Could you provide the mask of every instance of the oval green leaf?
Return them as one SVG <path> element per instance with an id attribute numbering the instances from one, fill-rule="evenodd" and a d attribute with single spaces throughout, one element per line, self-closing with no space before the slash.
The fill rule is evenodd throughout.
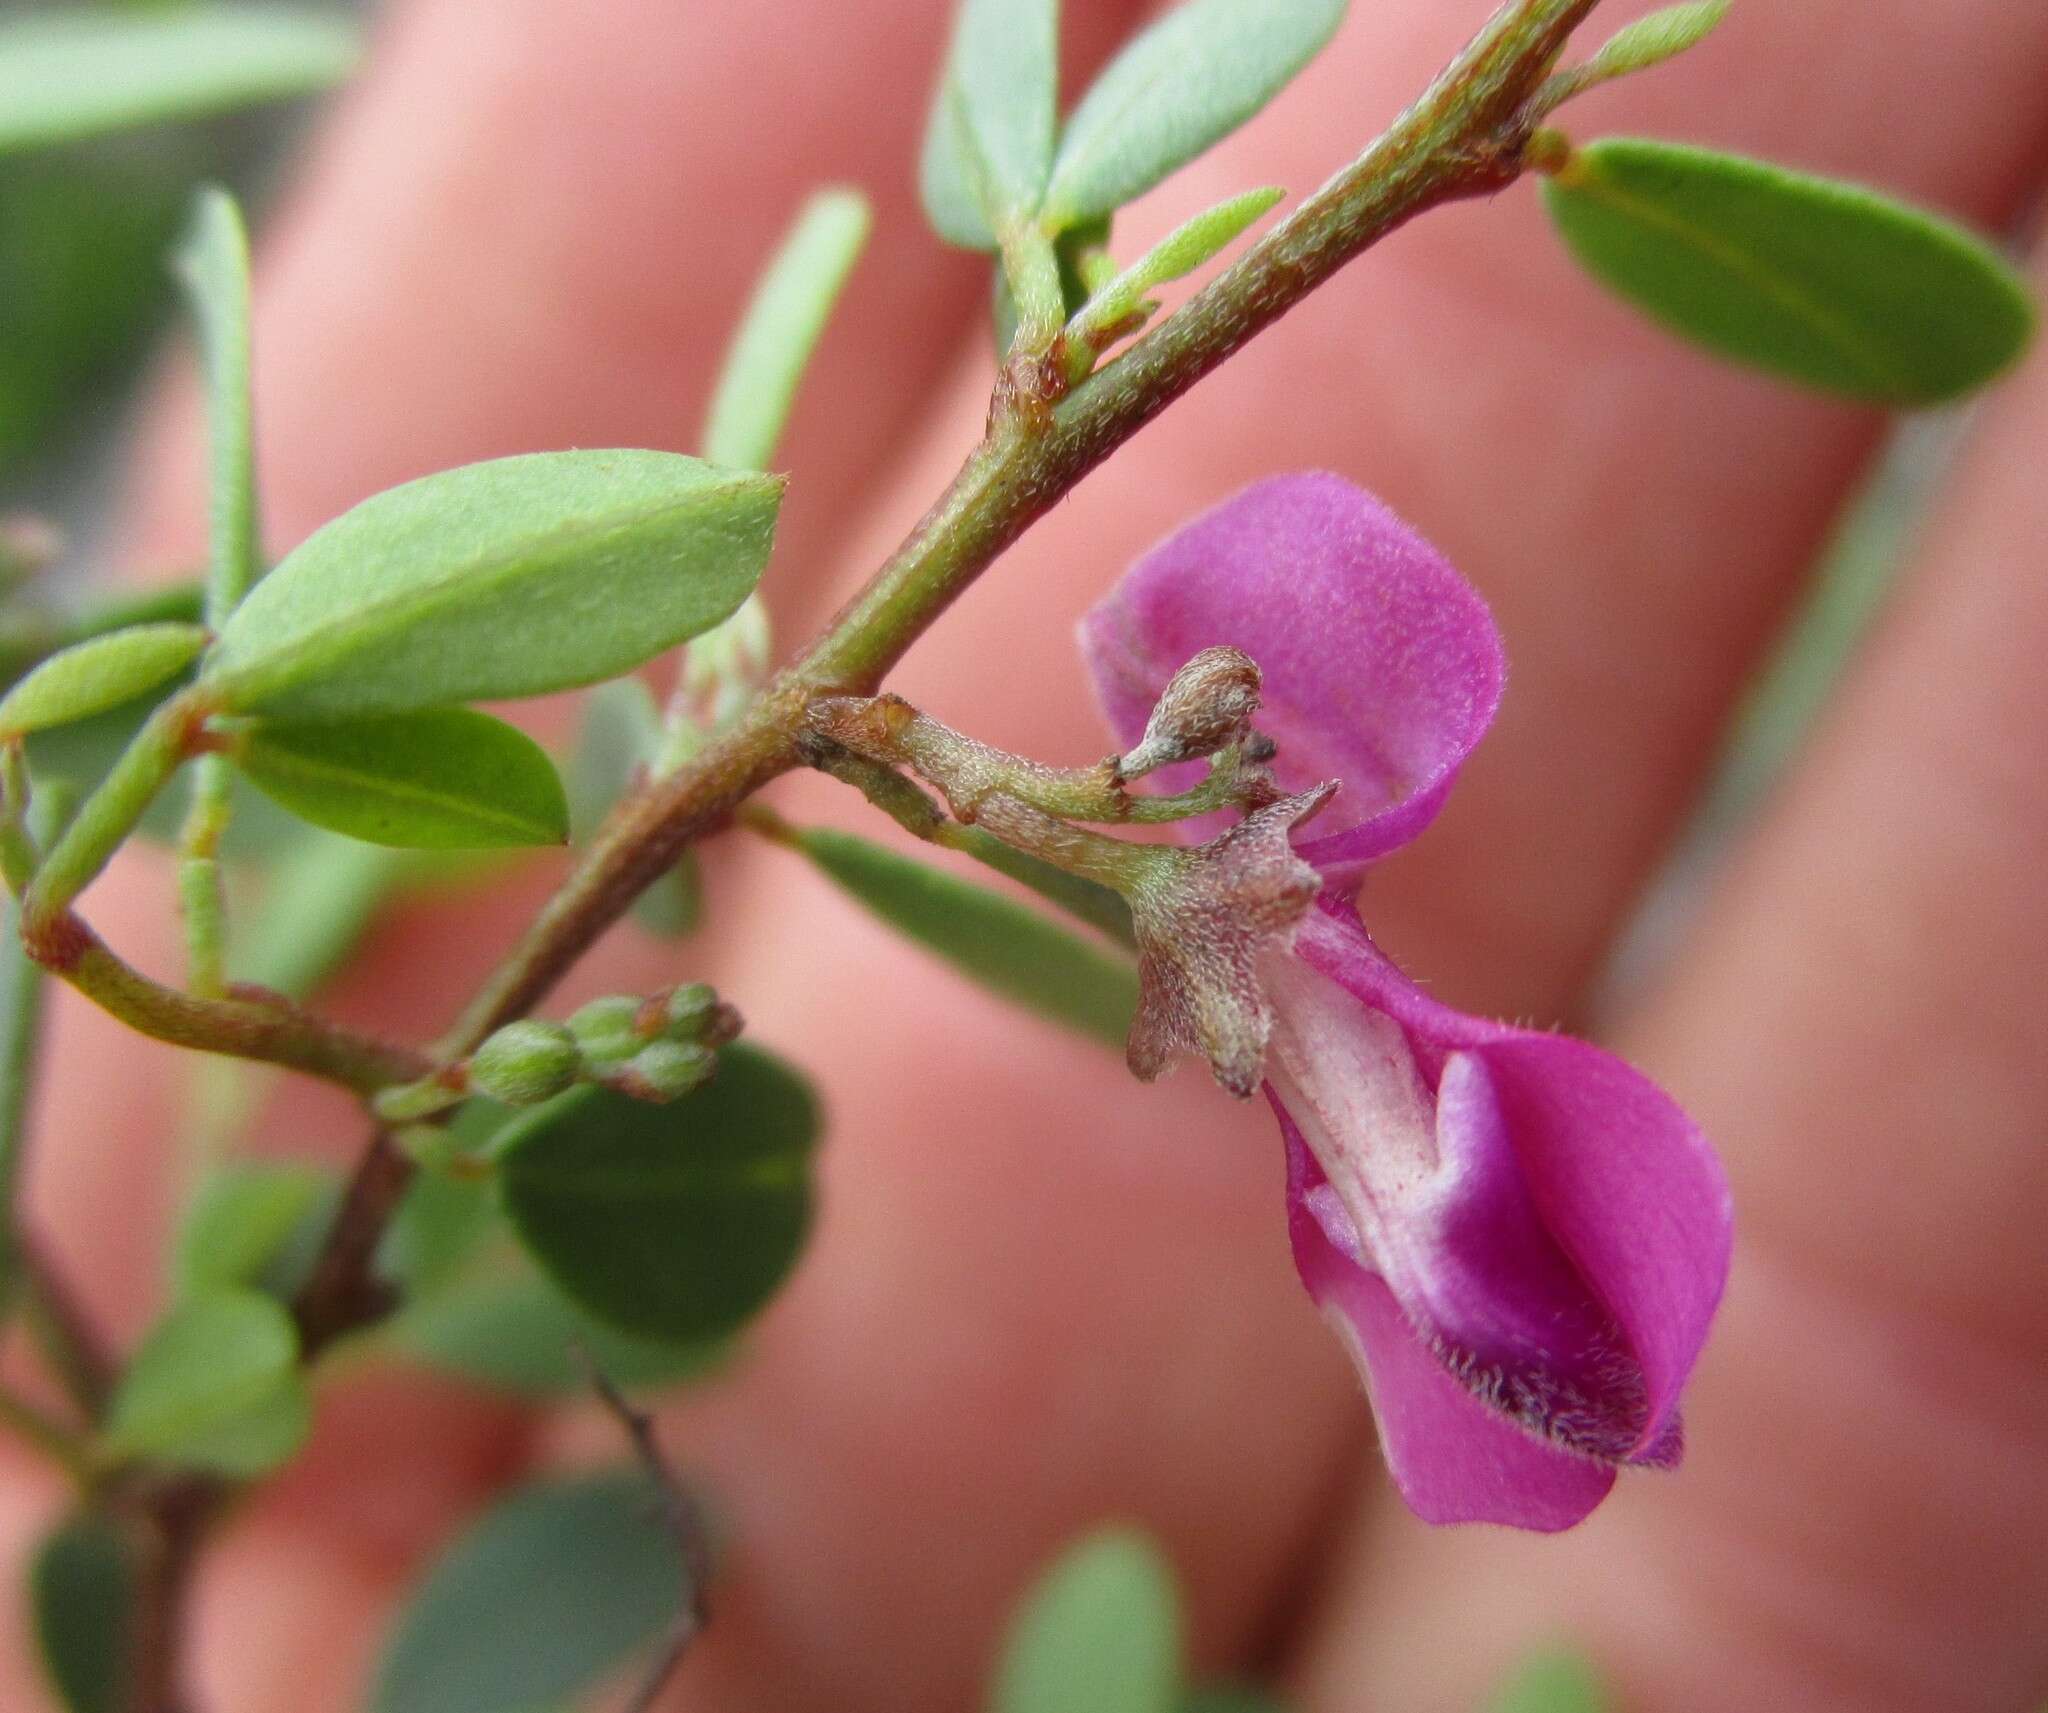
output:
<path id="1" fill-rule="evenodd" d="M 44 660 L 0 699 L 0 740 L 77 721 L 114 709 L 177 676 L 205 649 L 208 638 L 204 627 L 179 622 L 138 625 L 81 642 Z"/>
<path id="2" fill-rule="evenodd" d="M 370 1702 L 372 1713 L 514 1713 L 565 1706 L 652 1642 L 674 1622 L 688 1588 L 680 1550 L 664 1525 L 662 1495 L 639 1473 L 605 1473 L 538 1482 L 501 1500 L 454 1543 L 403 1607 L 380 1662 Z"/>
<path id="3" fill-rule="evenodd" d="M 1587 1663 L 1571 1654 L 1545 1654 L 1526 1661 L 1490 1704 L 1490 1713 L 1604 1713 L 1607 1703 L 1597 1676 Z"/>
<path id="4" fill-rule="evenodd" d="M 751 591 L 767 562 L 783 485 L 778 477 L 725 470 L 673 453 L 621 450 L 522 455 L 453 469 L 378 494 L 325 526 L 283 559 L 238 608 L 209 657 L 207 679 L 228 711 L 302 718 L 397 712 L 472 700 L 522 697 L 584 685 L 623 673 L 726 618 Z"/>
<path id="5" fill-rule="evenodd" d="M 452 1286 L 401 1314 L 390 1330 L 396 1348 L 442 1371 L 515 1396 L 543 1399 L 587 1389 L 591 1379 L 579 1351 L 617 1385 L 630 1389 L 658 1387 L 698 1377 L 714 1369 L 730 1351 L 729 1343 L 691 1344 L 657 1343 L 620 1334 L 582 1314 L 551 1285 L 520 1262 L 517 1272 L 501 1271 Z"/>
<path id="6" fill-rule="evenodd" d="M 1179 1713 L 1290 1713 L 1287 1705 L 1277 1698 L 1259 1690 L 1234 1686 L 1214 1686 L 1195 1691 L 1186 1696 L 1180 1704 Z"/>
<path id="7" fill-rule="evenodd" d="M 1057 0 L 962 0 L 945 69 L 928 124 L 920 167 L 920 190 L 927 216 L 942 239 L 969 249 L 994 250 L 999 225 L 1029 217 L 1037 209 L 1052 161 L 1057 115 Z"/>
<path id="8" fill-rule="evenodd" d="M 204 361 L 211 470 L 210 532 L 212 560 L 208 582 L 207 619 L 221 626 L 260 573 L 260 565 L 250 397 L 249 248 L 243 221 L 234 199 L 226 191 L 211 186 L 199 192 L 190 228 L 174 262 L 196 315 Z"/>
<path id="9" fill-rule="evenodd" d="M 198 1292 L 178 1303 L 150 1332 L 125 1371 L 112 1399 L 103 1443 L 116 1456 L 142 1455 L 234 1477 L 258 1476 L 286 1460 L 302 1442 L 310 1424 L 310 1401 L 296 1365 L 299 1340 L 289 1314 L 275 1299 L 247 1289 Z"/>
<path id="10" fill-rule="evenodd" d="M 1065 1553 L 1030 1592 L 1012 1621 L 992 1700 L 994 1713 L 1175 1713 L 1181 1689 L 1181 1623 L 1178 1595 L 1171 1568 L 1151 1541 L 1131 1530 L 1111 1529 L 1097 1533 Z"/>
<path id="11" fill-rule="evenodd" d="M 735 468 L 766 469 L 773 457 L 799 383 L 841 291 L 866 242 L 872 216 L 865 198 L 850 189 L 819 191 L 809 199 L 758 284 L 723 366 L 707 417 L 702 451 L 712 463 Z"/>
<path id="12" fill-rule="evenodd" d="M 2035 314 L 2025 285 L 1988 245 L 1955 225 L 1867 190 L 1712 151 L 1634 139 L 1605 139 L 1582 149 L 1545 187 L 1547 205 L 1568 247 L 1592 274 L 1666 327 L 1728 357 L 1825 390 L 1906 407 L 1940 403 L 1979 387 L 2013 362 L 2030 338 Z"/>
<path id="13" fill-rule="evenodd" d="M 502 1136 L 498 1178 L 504 1205 L 523 1247 L 572 1302 L 594 1318 L 628 1335 L 663 1343 L 703 1344 L 729 1337 L 770 1299 L 793 1265 L 809 1228 L 812 1205 L 810 1159 L 819 1124 L 816 1101 L 804 1080 L 767 1053 L 740 1044 L 723 1051 L 715 1078 L 696 1094 L 658 1106 L 602 1089 L 579 1088 L 514 1123 Z"/>
<path id="14" fill-rule="evenodd" d="M 174 1288 L 181 1296 L 221 1287 L 252 1287 L 278 1296 L 286 1281 L 276 1275 L 298 1270 L 289 1264 L 307 1229 L 330 1206 L 338 1187 L 332 1174 L 314 1166 L 288 1162 L 232 1162 L 210 1171 L 199 1183 L 183 1213 L 172 1245 L 171 1270 Z"/>
<path id="15" fill-rule="evenodd" d="M 1188 0 L 1133 40 L 1102 73 L 1065 124 L 1044 199 L 1043 218 L 1050 227 L 1111 213 L 1196 158 L 1254 115 L 1322 49 L 1344 17 L 1347 0 Z"/>
<path id="16" fill-rule="evenodd" d="M 47 1678 L 67 1713 L 121 1713 L 130 1703 L 130 1673 L 141 1572 L 133 1542 L 117 1524 L 100 1517 L 81 1515 L 66 1522 L 40 1544 L 28 1573 L 36 1643 Z"/>
<path id="17" fill-rule="evenodd" d="M 1722 22 L 1731 0 L 1682 0 L 1629 24 L 1612 36 L 1588 62 L 1577 79 L 1586 85 L 1643 71 L 1680 55 L 1700 43 Z"/>
<path id="18" fill-rule="evenodd" d="M 1021 904 L 853 835 L 825 828 L 795 832 L 791 843 L 819 869 L 871 911 L 981 985 L 1006 999 L 1121 1050 L 1137 1006 L 1138 980 L 1134 963 L 1091 945 Z"/>
<path id="19" fill-rule="evenodd" d="M 42 147 L 154 122 L 190 118 L 327 88 L 348 74 L 359 54 L 359 38 L 354 22 L 335 9 L 240 4 L 183 6 L 142 12 L 69 13 L 12 19 L 0 30 L 0 154 Z"/>
<path id="20" fill-rule="evenodd" d="M 376 844 L 425 849 L 513 847 L 567 842 L 569 814 L 562 786 L 546 753 L 524 733 L 493 717 L 468 709 L 447 708 L 347 720 L 258 722 L 235 757 L 241 770 L 266 795 L 313 824 Z"/>

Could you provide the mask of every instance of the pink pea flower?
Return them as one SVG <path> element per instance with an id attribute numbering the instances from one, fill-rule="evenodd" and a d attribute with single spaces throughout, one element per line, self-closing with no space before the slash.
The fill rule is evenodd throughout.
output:
<path id="1" fill-rule="evenodd" d="M 1480 597 L 1441 556 L 1370 495 L 1331 474 L 1265 480 L 1199 518 L 1140 560 L 1082 624 L 1083 647 L 1114 730 L 1133 745 L 1174 670 L 1205 647 L 1235 645 L 1264 671 L 1259 729 L 1277 741 L 1276 781 L 1289 792 L 1342 782 L 1327 808 L 1294 830 L 1294 854 L 1320 872 L 1324 889 L 1290 938 L 1267 944 L 1259 970 L 1272 1020 L 1262 1075 L 1285 1142 L 1289 1235 L 1302 1280 L 1362 1370 L 1395 1484 L 1428 1522 L 1489 1521 L 1548 1531 L 1572 1526 L 1600 1503 L 1624 1465 L 1674 1466 L 1683 1451 L 1678 1401 L 1724 1288 L 1732 1218 L 1722 1171 L 1702 1135 L 1668 1095 L 1609 1053 L 1569 1038 L 1468 1017 L 1430 998 L 1377 949 L 1349 899 L 1369 864 L 1422 832 L 1495 713 L 1505 672 L 1499 636 Z M 1184 763 L 1163 776 L 1178 787 L 1201 772 Z"/>

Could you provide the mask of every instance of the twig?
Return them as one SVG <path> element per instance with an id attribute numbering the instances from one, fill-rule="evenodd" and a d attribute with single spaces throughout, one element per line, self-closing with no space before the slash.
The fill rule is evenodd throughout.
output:
<path id="1" fill-rule="evenodd" d="M 660 1497 L 665 1522 L 680 1553 L 684 1582 L 678 1613 L 636 1689 L 622 1706 L 621 1713 L 648 1713 L 708 1621 L 707 1589 L 711 1573 L 708 1539 L 697 1507 L 671 1465 L 657 1437 L 651 1416 L 633 1405 L 580 1345 L 574 1347 L 574 1356 L 585 1369 L 597 1397 L 628 1434 L 637 1459 Z"/>
<path id="2" fill-rule="evenodd" d="M 110 1392 L 117 1367 L 104 1339 L 68 1283 L 41 1236 L 17 1218 L 14 1239 L 23 1312 L 31 1332 L 58 1381 L 86 1421 L 97 1422 Z"/>
<path id="3" fill-rule="evenodd" d="M 470 1050 L 494 1028 L 527 1012 L 690 843 L 728 821 L 738 802 L 799 762 L 805 707 L 820 694 L 871 694 L 902 655 L 992 562 L 1119 445 L 1350 261 L 1427 208 L 1500 190 L 1526 171 L 1524 151 L 1536 125 L 1534 99 L 1564 43 L 1598 0 L 1511 0 L 1387 133 L 1218 278 L 1052 410 L 998 413 L 988 435 L 907 539 L 741 723 L 674 773 L 623 799 L 568 882 L 539 916 L 441 1045 L 450 1058 Z"/>

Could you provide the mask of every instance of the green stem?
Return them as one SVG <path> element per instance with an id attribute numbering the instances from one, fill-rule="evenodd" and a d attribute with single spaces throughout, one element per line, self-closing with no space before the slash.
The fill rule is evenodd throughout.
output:
<path id="1" fill-rule="evenodd" d="M 14 1301 L 21 1270 L 18 1201 L 26 1141 L 26 1118 L 40 1031 L 44 972 L 27 955 L 16 930 L 17 909 L 11 899 L 0 906 L 5 918 L 0 946 L 0 1324 Z"/>
<path id="2" fill-rule="evenodd" d="M 21 931 L 37 961 L 46 961 L 37 946 L 58 928 L 73 901 L 96 878 L 191 751 L 192 742 L 208 711 L 198 696 L 188 690 L 161 703 L 59 837 L 37 869 L 22 900 Z"/>
<path id="3" fill-rule="evenodd" d="M 194 765 L 191 801 L 181 830 L 179 888 L 188 959 L 188 987 L 197 995 L 218 998 L 226 992 L 226 907 L 218 852 L 232 812 L 233 771 L 225 756 L 206 755 Z"/>
<path id="4" fill-rule="evenodd" d="M 410 1050 L 338 1027 L 306 1012 L 282 996 L 258 989 L 231 990 L 223 999 L 187 994 L 152 981 L 117 957 L 76 914 L 65 912 L 29 948 L 50 970 L 135 1031 L 173 1045 L 284 1066 L 368 1095 L 391 1084 L 416 1080 L 432 1068 L 431 1062 Z"/>

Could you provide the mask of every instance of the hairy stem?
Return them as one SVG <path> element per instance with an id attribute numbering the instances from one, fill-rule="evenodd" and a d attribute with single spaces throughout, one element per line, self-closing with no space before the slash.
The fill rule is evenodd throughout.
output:
<path id="1" fill-rule="evenodd" d="M 351 1031 L 311 1015 L 283 996 L 261 989 L 239 988 L 218 999 L 180 992 L 150 980 L 114 954 L 82 920 L 68 910 L 46 923 L 29 949 L 47 968 L 136 1032 L 177 1046 L 281 1065 L 367 1095 L 393 1083 L 415 1080 L 432 1068 L 431 1062 L 416 1052 Z"/>

